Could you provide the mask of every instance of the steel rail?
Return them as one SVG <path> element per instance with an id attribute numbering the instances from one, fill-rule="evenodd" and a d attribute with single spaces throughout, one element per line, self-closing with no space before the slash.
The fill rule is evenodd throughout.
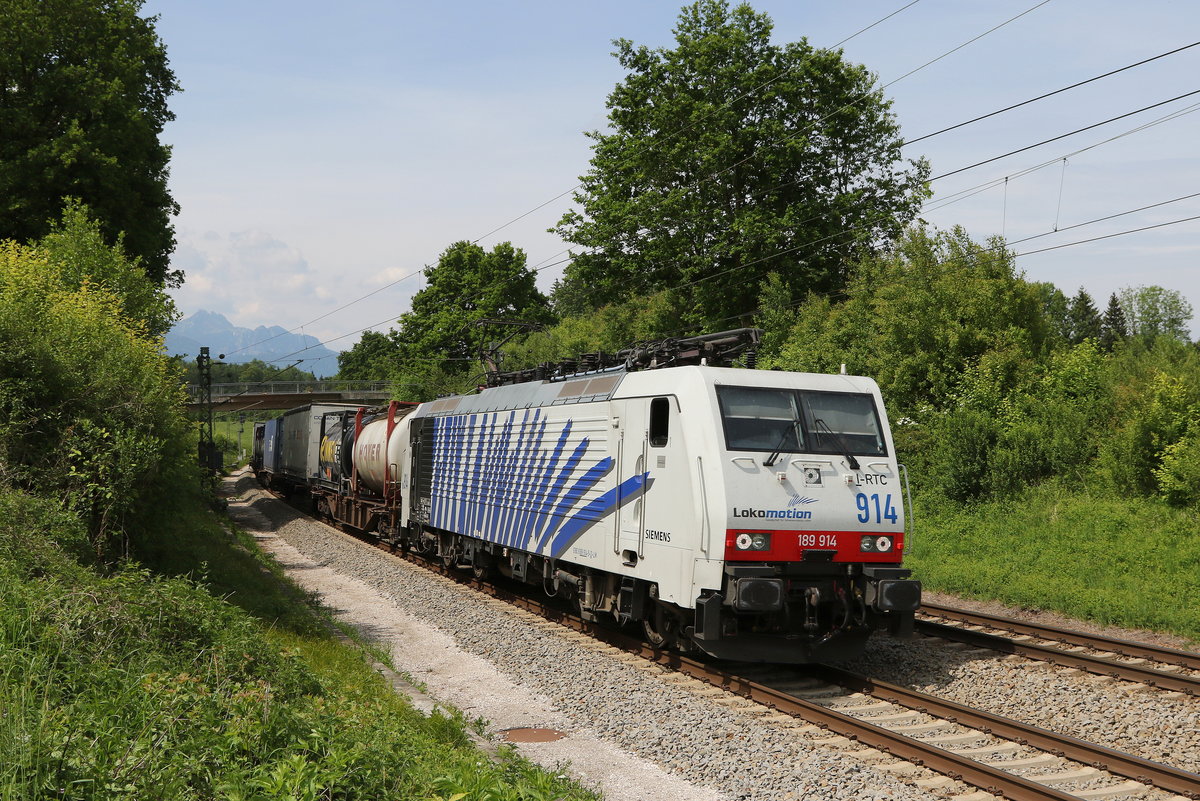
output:
<path id="1" fill-rule="evenodd" d="M 988 734 L 1027 745 L 1131 779 L 1191 798 L 1200 798 L 1200 775 L 1006 718 L 892 684 L 872 679 L 830 666 L 819 665 L 814 672 L 824 680 L 924 713 L 933 715 Z"/>
<path id="2" fill-rule="evenodd" d="M 1021 642 L 1002 636 L 919 619 L 916 623 L 916 630 L 922 633 L 987 649 L 1013 654 L 1093 673 L 1145 684 L 1165 690 L 1180 692 L 1200 697 L 1200 677 L 1180 675 L 1143 666 L 1125 663 L 1106 658 L 1067 651 L 1053 647 Z"/>
<path id="3" fill-rule="evenodd" d="M 634 654 L 737 695 L 826 728 L 841 735 L 1013 801 L 1077 801 L 1079 797 L 890 730 L 680 654 L 651 647 L 637 639 L 589 621 L 561 609 L 429 562 L 405 555 L 445 577 Z M 1192 773 L 897 686 L 824 665 L 810 665 L 804 670 L 826 681 L 996 736 L 1026 745 L 1193 799 L 1200 799 L 1200 775 Z"/>
<path id="4" fill-rule="evenodd" d="M 1078 645 L 1121 654 L 1125 656 L 1146 659 L 1200 671 L 1200 654 L 1151 644 L 1074 631 L 1055 626 L 1011 619 L 985 613 L 955 608 L 927 602 L 922 602 L 921 610 L 937 617 L 1009 631 L 1019 634 Z"/>
<path id="5" fill-rule="evenodd" d="M 392 544 L 337 527 L 357 539 L 463 585 L 600 640 L 621 649 L 747 699 L 826 728 L 835 733 L 1013 801 L 1077 801 L 1079 797 L 893 731 L 674 652 L 657 649 L 633 637 L 589 621 L 564 610 L 435 563 L 426 557 L 402 551 Z M 824 665 L 806 666 L 806 670 L 829 682 L 998 737 L 1036 748 L 1192 799 L 1200 799 L 1200 775 L 1035 727 L 922 693 Z"/>

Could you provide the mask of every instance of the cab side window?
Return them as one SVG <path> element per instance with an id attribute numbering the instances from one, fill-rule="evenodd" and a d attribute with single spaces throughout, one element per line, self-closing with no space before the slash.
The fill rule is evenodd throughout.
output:
<path id="1" fill-rule="evenodd" d="M 670 417 L 669 398 L 656 398 L 651 401 L 649 423 L 649 444 L 653 447 L 662 447 L 667 444 L 669 437 L 669 427 Z"/>

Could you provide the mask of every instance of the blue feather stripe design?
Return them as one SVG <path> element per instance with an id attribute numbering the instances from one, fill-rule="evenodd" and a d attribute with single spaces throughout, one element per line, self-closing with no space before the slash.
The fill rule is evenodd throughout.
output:
<path id="1" fill-rule="evenodd" d="M 589 501 L 586 497 L 600 485 L 616 464 L 608 455 L 588 465 L 589 437 L 570 445 L 573 420 L 564 421 L 556 436 L 547 431 L 548 421 L 540 409 L 521 412 L 469 414 L 436 418 L 433 424 L 432 460 L 434 488 L 430 500 L 430 523 L 436 527 L 511 547 L 559 556 L 591 526 L 646 492 L 652 482 L 648 473 L 637 474 Z"/>
<path id="2" fill-rule="evenodd" d="M 567 521 L 552 541 L 550 554 L 551 558 L 558 558 L 592 525 L 621 507 L 644 494 L 653 482 L 648 472 L 633 476 L 589 503 Z"/>

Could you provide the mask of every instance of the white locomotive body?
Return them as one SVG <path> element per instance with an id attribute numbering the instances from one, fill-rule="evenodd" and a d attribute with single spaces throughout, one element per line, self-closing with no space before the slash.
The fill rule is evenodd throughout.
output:
<path id="1" fill-rule="evenodd" d="M 906 542 L 900 475 L 878 386 L 870 378 L 754 370 L 694 365 L 635 371 L 616 370 L 491 387 L 472 395 L 454 396 L 369 418 L 336 411 L 321 421 L 323 480 L 311 486 L 319 512 L 482 575 L 494 570 L 573 600 L 585 616 L 640 622 L 655 645 L 701 650 L 719 658 L 787 663 L 854 655 L 874 628 L 909 631 L 921 588 L 900 565 Z"/>

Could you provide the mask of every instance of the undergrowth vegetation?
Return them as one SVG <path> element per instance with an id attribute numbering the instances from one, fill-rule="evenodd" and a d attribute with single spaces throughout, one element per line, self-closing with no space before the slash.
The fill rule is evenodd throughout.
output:
<path id="1" fill-rule="evenodd" d="M 311 799 L 448 798 L 464 792 L 471 799 L 527 801 L 593 797 L 503 751 L 496 761 L 481 753 L 466 736 L 467 721 L 453 711 L 423 717 L 370 667 L 363 652 L 341 645 L 330 634 L 318 612 L 239 543 L 232 543 L 201 513 L 174 532 L 186 553 L 207 558 L 205 581 L 156 575 L 132 564 L 102 570 L 77 561 L 90 554 L 85 526 L 55 503 L 5 489 L 0 494 L 0 716 L 0 799 Z M 231 594 L 232 605 L 213 592 L 218 586 Z"/>
<path id="2" fill-rule="evenodd" d="M 1014 606 L 1053 610 L 1106 624 L 1166 631 L 1200 642 L 1200 610 L 1193 601 L 1200 593 L 1200 537 L 1196 536 L 1194 511 L 1175 509 L 1155 499 L 1084 492 L 1060 482 L 1047 482 L 1006 499 L 961 505 L 927 501 L 918 503 L 912 547 L 906 563 L 928 587 L 983 600 L 997 600 Z"/>
<path id="3" fill-rule="evenodd" d="M 496 759 L 479 751 L 467 734 L 469 723 L 453 710 L 424 717 L 372 670 L 364 651 L 339 644 L 319 608 L 280 576 L 242 535 L 224 532 L 211 513 L 195 466 L 196 432 L 184 413 L 181 369 L 163 354 L 158 334 L 174 313 L 169 300 L 117 246 L 106 247 L 84 208 L 73 204 L 49 238 L 33 246 L 0 241 L 0 766 L 0 800 L 219 799 L 230 801 L 467 798 L 494 801 L 592 798 L 589 794 L 503 750 Z"/>

